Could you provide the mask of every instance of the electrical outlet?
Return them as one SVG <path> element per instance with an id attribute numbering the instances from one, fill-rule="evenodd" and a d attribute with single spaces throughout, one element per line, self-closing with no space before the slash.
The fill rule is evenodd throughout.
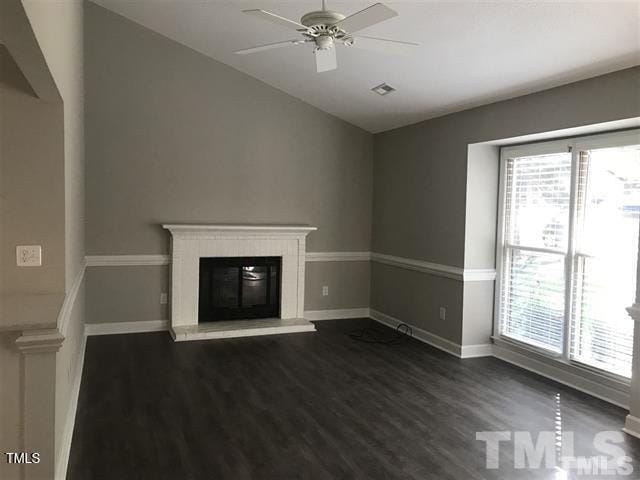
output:
<path id="1" fill-rule="evenodd" d="M 168 294 L 163 292 L 163 293 L 160 294 L 160 304 L 163 305 L 167 304 L 168 302 Z"/>
<path id="2" fill-rule="evenodd" d="M 444 307 L 440 307 L 439 312 L 439 316 L 440 320 L 446 320 L 446 308 Z"/>
<path id="3" fill-rule="evenodd" d="M 323 286 L 322 289 L 322 296 L 328 296 L 329 294 L 329 287 L 327 286 Z"/>
<path id="4" fill-rule="evenodd" d="M 25 246 L 16 246 L 16 252 L 17 266 L 22 267 L 42 266 L 42 262 L 41 245 L 27 245 Z"/>

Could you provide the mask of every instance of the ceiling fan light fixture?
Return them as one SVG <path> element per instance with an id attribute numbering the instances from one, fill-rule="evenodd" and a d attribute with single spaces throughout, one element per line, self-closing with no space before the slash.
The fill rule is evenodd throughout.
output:
<path id="1" fill-rule="evenodd" d="M 334 41 L 332 37 L 327 35 L 321 35 L 315 39 L 315 42 L 318 49 L 323 50 L 327 50 L 332 48 L 334 44 Z"/>
<path id="2" fill-rule="evenodd" d="M 384 96 L 395 91 L 396 91 L 396 89 L 386 83 L 382 83 L 382 84 L 376 86 L 371 89 L 374 92 L 382 96 Z"/>

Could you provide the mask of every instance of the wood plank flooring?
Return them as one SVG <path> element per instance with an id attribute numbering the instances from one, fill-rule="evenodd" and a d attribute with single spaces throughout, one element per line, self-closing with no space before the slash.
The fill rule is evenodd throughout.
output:
<path id="1" fill-rule="evenodd" d="M 130 479 L 412 479 L 419 480 L 613 478 L 640 478 L 640 441 L 626 435 L 621 446 L 633 460 L 634 473 L 630 476 L 583 476 L 571 471 L 565 477 L 555 469 L 513 469 L 513 442 L 502 443 L 499 469 L 485 469 L 485 443 L 475 440 L 477 431 L 530 431 L 535 439 L 539 431 L 574 432 L 576 455 L 598 455 L 592 444 L 594 434 L 602 430 L 621 431 L 626 411 L 493 358 L 461 360 L 415 340 L 393 347 L 355 342 L 348 336 L 349 331 L 367 324 L 370 320 L 317 321 L 318 332 L 197 342 L 174 343 L 167 333 L 154 333 L 89 337 L 68 474 L 69 480 Z"/>

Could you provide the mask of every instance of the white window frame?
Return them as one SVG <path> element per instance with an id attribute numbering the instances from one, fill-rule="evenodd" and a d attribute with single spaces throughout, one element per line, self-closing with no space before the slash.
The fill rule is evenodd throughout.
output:
<path id="1" fill-rule="evenodd" d="M 640 129 L 623 131 L 511 146 L 502 147 L 500 151 L 500 167 L 497 242 L 496 249 L 496 284 L 494 296 L 494 338 L 556 361 L 609 379 L 628 384 L 630 379 L 574 361 L 570 357 L 571 326 L 572 316 L 573 273 L 576 260 L 575 233 L 577 210 L 577 192 L 579 157 L 581 151 L 599 148 L 620 147 L 640 144 Z M 501 331 L 501 294 L 503 286 L 504 276 L 505 241 L 506 187 L 506 163 L 509 158 L 557 153 L 571 152 L 571 183 L 568 242 L 567 253 L 551 249 L 522 247 L 523 250 L 565 254 L 565 310 L 563 330 L 563 348 L 560 354 L 502 335 Z M 519 250 L 521 246 L 513 246 Z"/>

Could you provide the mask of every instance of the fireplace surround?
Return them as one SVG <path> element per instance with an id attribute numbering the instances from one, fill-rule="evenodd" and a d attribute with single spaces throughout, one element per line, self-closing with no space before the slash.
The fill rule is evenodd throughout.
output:
<path id="1" fill-rule="evenodd" d="M 317 228 L 306 225 L 286 225 L 166 224 L 162 226 L 171 232 L 171 334 L 176 341 L 209 338 L 215 338 L 315 330 L 314 325 L 304 319 L 304 288 L 306 245 L 306 236 Z M 235 257 L 280 257 L 280 289 L 279 318 L 263 320 L 241 319 L 199 323 L 200 261 L 204 258 L 231 258 Z"/>

